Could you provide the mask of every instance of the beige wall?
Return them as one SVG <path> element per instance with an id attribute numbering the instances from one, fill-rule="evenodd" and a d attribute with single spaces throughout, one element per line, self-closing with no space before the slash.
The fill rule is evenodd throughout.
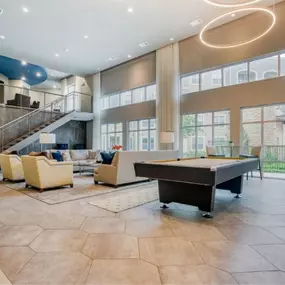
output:
<path id="1" fill-rule="evenodd" d="M 147 118 L 155 118 L 156 116 L 156 101 L 146 101 L 146 102 L 135 104 L 120 107 L 101 111 L 101 124 L 107 123 L 122 122 Z"/>
<path id="2" fill-rule="evenodd" d="M 150 84 L 156 81 L 156 56 L 155 52 L 154 52 L 136 59 L 135 59 L 111 69 L 106 70 L 101 73 L 101 79 L 102 95 L 111 94 L 117 92 L 131 89 L 145 85 Z"/>
<path id="3" fill-rule="evenodd" d="M 277 18 L 276 24 L 272 31 L 259 40 L 243 47 L 228 49 L 216 49 L 207 47 L 202 44 L 201 43 L 198 36 L 188 38 L 180 42 L 180 70 L 181 74 L 189 73 L 218 66 L 251 58 L 285 49 L 285 1 L 276 5 L 275 10 Z M 268 26 L 269 18 L 263 13 L 258 12 L 221 26 L 210 31 L 208 37 L 216 43 L 229 43 L 236 42 L 243 39 L 247 39 L 258 34 Z"/>
<path id="4" fill-rule="evenodd" d="M 181 96 L 181 114 L 204 112 L 211 110 L 222 110 L 229 109 L 231 113 L 231 138 L 236 144 L 240 143 L 239 139 L 240 133 L 240 108 L 261 105 L 272 104 L 285 103 L 285 77 L 281 77 L 279 78 L 271 79 L 237 85 L 209 90 Z"/>

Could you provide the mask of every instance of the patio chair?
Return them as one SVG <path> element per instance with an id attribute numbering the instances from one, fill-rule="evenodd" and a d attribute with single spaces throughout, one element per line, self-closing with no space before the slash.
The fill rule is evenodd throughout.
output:
<path id="1" fill-rule="evenodd" d="M 206 153 L 207 157 L 225 157 L 225 155 L 223 154 L 218 154 L 216 153 L 216 149 L 214 147 L 210 146 L 206 146 Z"/>
<path id="2" fill-rule="evenodd" d="M 261 165 L 261 161 L 260 156 L 261 158 L 261 153 L 262 147 L 260 146 L 254 146 L 253 148 L 252 146 L 251 153 L 249 154 L 241 154 L 240 157 L 243 158 L 257 158 L 258 160 L 258 169 L 260 174 L 260 178 L 262 181 L 263 177 L 263 174 Z M 253 177 L 253 173 L 251 170 L 251 177 Z M 248 179 L 248 172 L 247 174 L 247 181 Z"/>

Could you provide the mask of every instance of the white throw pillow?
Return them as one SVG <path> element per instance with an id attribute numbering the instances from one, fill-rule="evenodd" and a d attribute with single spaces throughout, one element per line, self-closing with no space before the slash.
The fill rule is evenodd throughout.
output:
<path id="1" fill-rule="evenodd" d="M 89 154 L 88 150 L 70 150 L 70 153 L 72 160 L 87 160 L 89 158 Z"/>

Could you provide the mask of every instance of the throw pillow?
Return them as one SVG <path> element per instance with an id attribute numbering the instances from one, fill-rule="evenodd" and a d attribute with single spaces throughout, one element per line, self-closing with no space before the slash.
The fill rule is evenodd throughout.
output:
<path id="1" fill-rule="evenodd" d="M 48 158 L 48 156 L 47 152 L 31 152 L 30 151 L 29 156 L 46 156 L 44 157 Z"/>
<path id="2" fill-rule="evenodd" d="M 102 160 L 102 164 L 109 164 L 109 166 L 112 162 L 114 156 L 116 152 L 102 152 L 100 153 L 103 161 Z"/>
<path id="3" fill-rule="evenodd" d="M 61 153 L 58 151 L 57 152 L 53 152 L 52 155 L 53 159 L 57 160 L 58 162 L 62 162 L 63 161 L 63 157 Z"/>
<path id="4" fill-rule="evenodd" d="M 62 152 L 62 156 L 64 161 L 71 161 L 71 157 L 69 151 L 65 151 L 67 152 Z"/>

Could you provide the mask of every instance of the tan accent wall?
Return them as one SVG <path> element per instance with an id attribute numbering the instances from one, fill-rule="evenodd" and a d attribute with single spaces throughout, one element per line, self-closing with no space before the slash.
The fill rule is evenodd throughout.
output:
<path id="1" fill-rule="evenodd" d="M 146 102 L 135 104 L 128 105 L 116 108 L 109 109 L 102 111 L 101 112 L 101 124 L 107 123 L 124 122 L 148 118 L 155 118 L 156 116 L 156 101 L 146 101 Z"/>
<path id="2" fill-rule="evenodd" d="M 146 55 L 115 67 L 102 72 L 101 75 L 101 88 L 103 96 L 109 94 L 131 89 L 145 85 L 151 84 L 156 81 L 156 56 L 155 51 L 151 53 Z"/>
<path id="3" fill-rule="evenodd" d="M 181 95 L 181 114 L 204 112 L 208 111 L 229 109 L 231 113 L 231 138 L 236 144 L 240 143 L 239 139 L 240 135 L 240 108 L 260 105 L 285 103 L 285 77 L 280 77 L 278 78 L 265 80 L 231 86 L 193 93 L 194 94 Z"/>
<path id="4" fill-rule="evenodd" d="M 275 6 L 275 11 L 277 18 L 276 24 L 272 31 L 264 37 L 257 41 L 239 48 L 225 49 L 218 49 L 210 48 L 202 44 L 199 39 L 199 36 L 190 37 L 180 42 L 180 73 L 184 74 L 215 67 L 222 65 L 241 61 L 285 49 L 285 2 L 281 2 Z M 263 31 L 269 24 L 269 17 L 262 12 L 258 12 L 223 25 L 209 31 L 207 37 L 216 43 L 229 43 L 236 42 L 243 39 L 248 39 L 259 34 L 259 31 Z"/>

